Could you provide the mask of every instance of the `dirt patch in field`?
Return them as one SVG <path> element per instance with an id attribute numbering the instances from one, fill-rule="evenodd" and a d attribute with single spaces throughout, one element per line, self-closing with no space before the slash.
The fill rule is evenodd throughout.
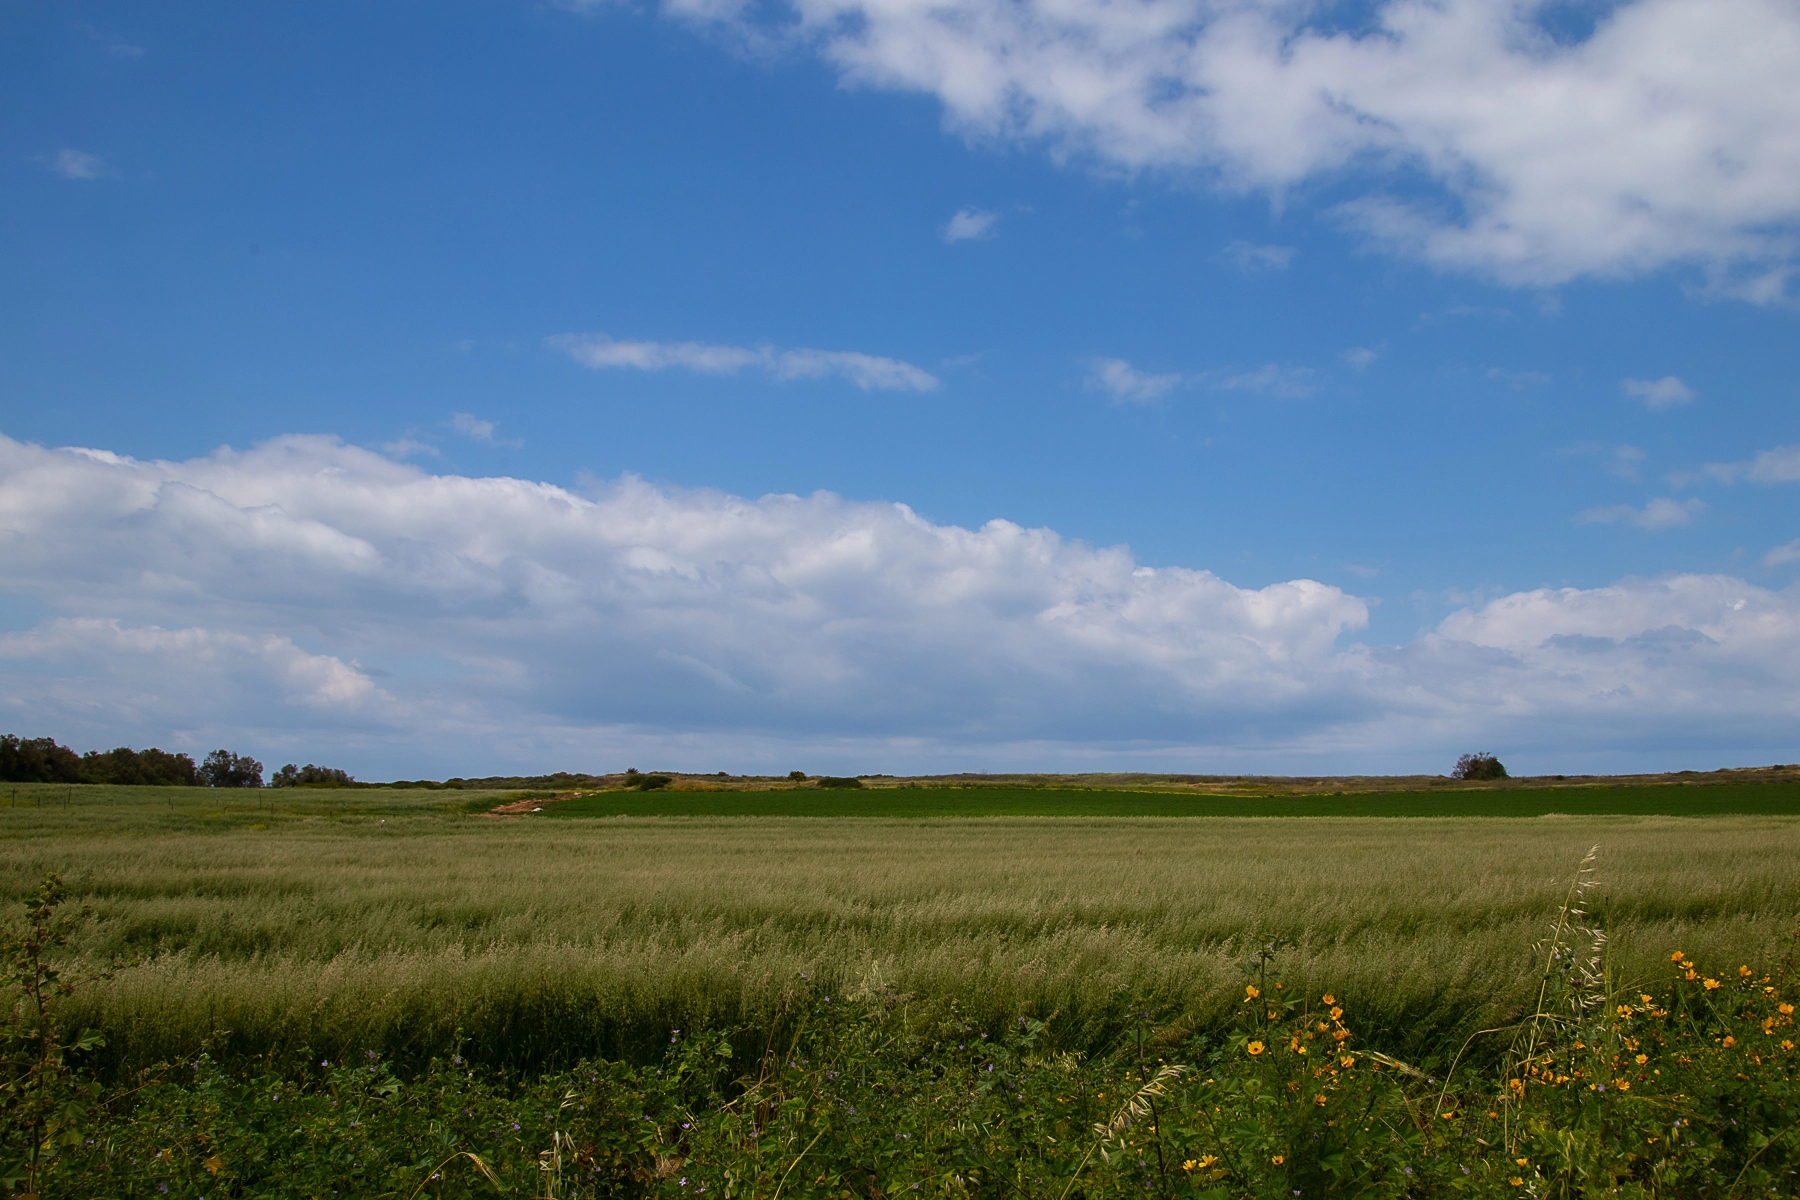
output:
<path id="1" fill-rule="evenodd" d="M 550 798 L 537 797 L 524 799 L 501 805 L 477 815 L 485 817 L 520 817 L 540 811 L 546 806 L 560 800 L 570 798 L 569 796 L 558 796 Z"/>

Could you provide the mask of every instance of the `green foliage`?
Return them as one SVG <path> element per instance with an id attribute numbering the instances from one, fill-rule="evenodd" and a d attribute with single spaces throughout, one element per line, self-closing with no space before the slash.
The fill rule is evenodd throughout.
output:
<path id="1" fill-rule="evenodd" d="M 584 1062 L 564 1071 L 514 1077 L 447 1056 L 407 1078 L 378 1057 L 268 1061 L 230 1072 L 204 1054 L 162 1070 L 81 1147 L 52 1195 L 87 1196 L 73 1180 L 103 1181 L 107 1196 L 377 1196 L 709 1197 L 808 1200 L 864 1196 L 1115 1198 L 1468 1197 L 1737 1196 L 1793 1194 L 1800 1158 L 1790 962 L 1765 974 L 1709 979 L 1680 954 L 1675 979 L 1592 1018 L 1531 1064 L 1529 1076 L 1466 1072 L 1446 1080 L 1366 1046 L 1338 997 L 1287 988 L 1266 949 L 1245 962 L 1235 1018 L 1216 1033 L 1187 1034 L 1138 1014 L 1104 1051 L 1087 1057 L 1054 1048 L 1044 1021 L 1023 1015 L 994 1026 L 919 1008 L 873 973 L 844 996 L 796 979 L 772 1032 L 669 1030 L 655 1063 Z"/>
<path id="2" fill-rule="evenodd" d="M 861 778 L 847 777 L 820 776 L 817 781 L 817 786 L 821 788 L 834 789 L 860 789 L 864 786 Z"/>
<path id="3" fill-rule="evenodd" d="M 57 912 L 67 897 L 60 877 L 51 873 L 42 880 L 34 897 L 25 902 L 24 930 L 8 932 L 0 943 L 5 972 L 0 978 L 8 1007 L 0 1024 L 0 1182 L 13 1191 L 35 1196 L 68 1152 L 80 1147 L 95 1118 L 94 1105 L 101 1091 L 97 1083 L 78 1075 L 70 1058 L 100 1047 L 103 1039 L 91 1029 L 68 1039 L 56 1011 L 57 1000 L 72 994 L 81 977 L 65 973 L 51 961 L 51 953 L 66 945 L 73 926 L 89 914 L 85 908 L 73 917 Z"/>
<path id="4" fill-rule="evenodd" d="M 197 781 L 203 785 L 218 788 L 259 788 L 263 786 L 263 765 L 253 758 L 224 749 L 218 749 L 208 754 L 197 771 Z"/>
<path id="5" fill-rule="evenodd" d="M 1495 756 L 1490 753 L 1470 753 L 1460 756 L 1451 774 L 1452 778 L 1461 780 L 1480 781 L 1506 779 L 1508 775 L 1505 768 Z"/>
<path id="6" fill-rule="evenodd" d="M 52 738 L 22 739 L 14 734 L 0 735 L 0 782 L 39 782 L 73 784 L 81 780 L 81 761 L 74 751 L 57 743 Z"/>
<path id="7" fill-rule="evenodd" d="M 309 763 L 303 768 L 291 763 L 285 765 L 270 778 L 269 787 L 342 787 L 352 785 L 357 781 L 342 769 L 320 767 Z"/>

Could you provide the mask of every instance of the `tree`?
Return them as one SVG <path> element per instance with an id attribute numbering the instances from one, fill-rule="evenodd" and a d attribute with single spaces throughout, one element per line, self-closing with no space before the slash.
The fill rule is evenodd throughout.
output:
<path id="1" fill-rule="evenodd" d="M 259 788 L 263 786 L 263 765 L 252 758 L 223 749 L 219 749 L 208 754 L 196 774 L 203 785 L 218 788 Z"/>
<path id="2" fill-rule="evenodd" d="M 1491 780 L 1508 778 L 1507 771 L 1501 762 L 1491 753 L 1480 752 L 1460 756 L 1451 774 L 1452 778 L 1463 780 Z"/>
<path id="3" fill-rule="evenodd" d="M 81 782 L 88 783 L 123 785 L 153 785 L 194 786 L 198 768 L 187 754 L 171 754 L 154 747 L 138 752 L 128 747 L 119 747 L 108 752 L 90 751 L 82 756 L 80 762 Z"/>
<path id="4" fill-rule="evenodd" d="M 77 783 L 81 781 L 81 760 L 72 749 L 60 745 L 50 738 L 25 739 L 9 734 L 0 737 L 0 782 L 23 782 Z"/>

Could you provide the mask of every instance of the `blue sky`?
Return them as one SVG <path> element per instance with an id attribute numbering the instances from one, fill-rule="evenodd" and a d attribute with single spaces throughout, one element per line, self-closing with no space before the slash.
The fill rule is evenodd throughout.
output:
<path id="1" fill-rule="evenodd" d="M 640 765 L 890 770 L 1081 765 L 1209 770 L 1438 770 L 1461 749 L 1495 748 L 1520 770 L 1622 769 L 1795 759 L 1800 651 L 1800 473 L 1793 266 L 1800 193 L 1800 20 L 1781 4 L 1420 5 L 1090 4 L 549 5 L 501 3 L 6 6 L 0 49 L 0 498 L 8 726 L 81 744 L 239 745 L 267 759 L 331 760 L 369 775 Z M 588 539 L 528 552 L 524 496 L 590 503 Z M 992 519 L 1056 536 L 1029 568 L 979 541 Z M 488 576 L 506 613 L 412 567 L 424 554 Z M 1140 568 L 1188 581 L 1173 610 L 1145 616 Z M 733 583 L 754 570 L 797 604 L 776 621 Z M 407 506 L 431 482 L 465 494 L 442 527 Z M 205 643 L 218 676 L 176 687 L 167 666 Z M 916 555 L 893 504 L 945 555 L 894 582 Z M 681 599 L 636 590 L 642 569 L 689 580 Z M 763 504 L 758 533 L 728 527 L 762 497 L 841 497 Z M 180 507 L 174 490 L 207 494 L 230 519 Z M 574 609 L 516 579 L 560 579 Z M 281 692 L 294 670 L 343 684 Z M 351 548 L 307 565 L 293 542 Z M 800 566 L 861 545 L 819 578 Z M 1295 580 L 1322 591 L 1284 608 Z M 1072 604 L 1099 624 L 1058 626 Z"/>

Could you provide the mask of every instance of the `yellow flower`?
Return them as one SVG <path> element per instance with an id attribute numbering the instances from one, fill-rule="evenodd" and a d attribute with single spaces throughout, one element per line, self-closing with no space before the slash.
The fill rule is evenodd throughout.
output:
<path id="1" fill-rule="evenodd" d="M 1677 950 L 1671 954 L 1670 961 L 1680 963 L 1685 956 L 1682 951 Z"/>
<path id="2" fill-rule="evenodd" d="M 1276 1166 L 1282 1165 L 1285 1160 L 1283 1155 L 1276 1155 L 1271 1158 L 1271 1163 Z"/>
<path id="3" fill-rule="evenodd" d="M 1340 1065 L 1346 1069 L 1354 1067 L 1356 1061 L 1354 1057 L 1346 1055 L 1340 1059 Z"/>
<path id="4" fill-rule="evenodd" d="M 1631 1086 L 1629 1080 L 1619 1079 L 1615 1079 L 1614 1083 L 1615 1087 L 1622 1091 L 1629 1091 Z"/>
<path id="5" fill-rule="evenodd" d="M 1181 1167 L 1185 1171 L 1192 1171 L 1199 1165 L 1197 1160 L 1190 1159 L 1183 1162 Z"/>
<path id="6" fill-rule="evenodd" d="M 1323 1093 L 1315 1094 L 1314 1101 L 1317 1106 L 1324 1106 L 1327 1102 L 1327 1098 Z"/>
<path id="7" fill-rule="evenodd" d="M 1632 1006 L 1620 1004 L 1616 1009 L 1617 1015 L 1622 1018 L 1629 1018 L 1633 1013 Z"/>
<path id="8" fill-rule="evenodd" d="M 1647 1055 L 1641 1053 L 1637 1055 L 1635 1060 L 1638 1065 L 1643 1065 L 1647 1063 Z"/>
<path id="9" fill-rule="evenodd" d="M 1456 1113 L 1447 1111 L 1440 1114 L 1443 1120 L 1454 1120 Z"/>
<path id="10" fill-rule="evenodd" d="M 1653 1003 L 1653 997 L 1648 994 L 1640 994 L 1640 999 L 1643 1004 L 1647 1006 Z"/>
<path id="11" fill-rule="evenodd" d="M 1727 1035 L 1722 1041 L 1722 1046 L 1728 1049 L 1736 1046 L 1736 1040 L 1733 1036 Z"/>
<path id="12" fill-rule="evenodd" d="M 1198 1165 L 1200 1169 L 1206 1169 L 1213 1165 L 1217 1160 L 1217 1156 L 1205 1155 L 1199 1160 Z"/>
<path id="13" fill-rule="evenodd" d="M 1251 1041 L 1246 1048 L 1248 1053 L 1253 1056 L 1259 1055 L 1263 1053 L 1265 1048 L 1261 1041 Z"/>
<path id="14" fill-rule="evenodd" d="M 1790 1003 L 1784 1002 L 1778 1005 L 1778 1012 L 1782 1015 L 1792 1015 L 1794 1011 L 1794 1005 Z"/>
<path id="15" fill-rule="evenodd" d="M 1343 1014 L 1343 1010 L 1338 1007 L 1333 1007 L 1330 1011 L 1329 1015 L 1331 1020 L 1335 1021 L 1340 1020 Z"/>
<path id="16" fill-rule="evenodd" d="M 1330 994 L 1326 994 L 1322 996 L 1322 1002 L 1327 1005 L 1335 1005 L 1336 1001 L 1334 996 Z"/>
<path id="17" fill-rule="evenodd" d="M 1718 989 L 1721 985 L 1718 980 L 1711 978 L 1706 978 L 1703 984 L 1704 988 L 1709 991 Z"/>
<path id="18" fill-rule="evenodd" d="M 1741 965 L 1739 969 L 1739 973 L 1741 977 L 1747 978 L 1752 975 L 1751 969 L 1746 965 Z"/>
<path id="19" fill-rule="evenodd" d="M 1261 994 L 1258 988 L 1253 985 L 1246 985 L 1246 1002 L 1258 998 Z"/>
<path id="20" fill-rule="evenodd" d="M 1529 1159 L 1526 1157 L 1520 1157 L 1515 1159 L 1516 1165 L 1523 1167 L 1529 1165 Z"/>
<path id="21" fill-rule="evenodd" d="M 1792 1051 L 1794 1048 L 1794 1043 L 1790 1040 L 1784 1040 L 1780 1045 L 1782 1050 L 1787 1051 Z"/>

